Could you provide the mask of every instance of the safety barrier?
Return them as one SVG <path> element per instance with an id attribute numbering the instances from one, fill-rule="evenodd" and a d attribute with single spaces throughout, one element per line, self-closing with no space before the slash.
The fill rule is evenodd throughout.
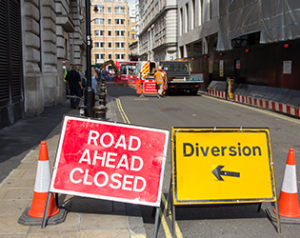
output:
<path id="1" fill-rule="evenodd" d="M 269 87 L 265 86 L 248 85 L 244 84 L 240 84 L 235 87 L 234 92 L 234 96 L 233 100 L 242 103 L 247 104 L 261 108 L 267 109 L 290 115 L 300 117 L 300 91 L 287 89 Z M 226 82 L 224 81 L 212 81 L 210 85 L 208 86 L 207 91 L 208 94 L 217 97 L 227 99 Z"/>

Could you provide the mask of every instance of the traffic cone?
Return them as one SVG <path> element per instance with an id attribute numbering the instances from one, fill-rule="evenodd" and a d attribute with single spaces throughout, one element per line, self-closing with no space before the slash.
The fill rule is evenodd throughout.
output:
<path id="1" fill-rule="evenodd" d="M 30 210 L 28 211 L 28 215 L 35 218 L 43 218 L 49 189 L 50 183 L 50 167 L 47 148 L 46 141 L 41 141 L 37 170 L 32 203 Z M 57 208 L 53 193 L 51 193 L 48 212 L 46 217 L 50 217 L 56 215 L 60 210 Z"/>
<path id="2" fill-rule="evenodd" d="M 298 198 L 297 180 L 295 160 L 294 149 L 290 148 L 287 160 L 286 165 L 283 181 L 280 196 L 278 202 L 279 211 L 279 215 L 283 217 L 290 218 L 299 218 L 300 216 L 300 212 Z"/>
<path id="3" fill-rule="evenodd" d="M 26 209 L 21 216 L 17 222 L 24 225 L 38 225 L 42 224 L 44 214 L 50 185 L 50 178 L 51 176 L 50 171 L 50 167 L 48 155 L 48 151 L 46 141 L 41 141 L 37 170 L 34 189 L 34 193 L 31 207 Z M 49 208 L 47 214 L 48 221 L 46 222 L 50 225 L 54 225 L 62 222 L 65 220 L 67 212 L 65 208 L 58 209 L 55 201 L 53 193 L 51 193 L 49 204 Z"/>

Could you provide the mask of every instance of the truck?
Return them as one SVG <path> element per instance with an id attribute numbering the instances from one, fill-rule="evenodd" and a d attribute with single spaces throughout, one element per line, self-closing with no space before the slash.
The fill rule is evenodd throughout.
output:
<path id="1" fill-rule="evenodd" d="M 169 95 L 177 93 L 188 93 L 193 95 L 197 95 L 198 90 L 201 88 L 201 83 L 203 83 L 203 79 L 193 78 L 191 75 L 191 69 L 190 65 L 188 61 L 174 60 L 164 60 L 159 62 L 159 64 L 167 74 L 167 86 L 166 93 Z"/>

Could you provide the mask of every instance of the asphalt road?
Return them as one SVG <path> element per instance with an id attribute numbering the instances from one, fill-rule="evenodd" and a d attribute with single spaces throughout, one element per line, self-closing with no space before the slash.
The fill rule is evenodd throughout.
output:
<path id="1" fill-rule="evenodd" d="M 171 130 L 172 127 L 266 127 L 270 129 L 272 150 L 274 165 L 276 183 L 277 197 L 279 196 L 289 148 L 294 148 L 297 166 L 297 171 L 298 179 L 300 176 L 300 163 L 298 162 L 300 157 L 300 143 L 299 139 L 300 131 L 300 120 L 289 117 L 279 114 L 236 103 L 218 99 L 204 95 L 192 96 L 185 95 L 173 96 L 169 96 L 163 99 L 158 99 L 153 96 L 147 96 L 144 98 L 139 98 L 132 86 L 122 86 L 108 85 L 108 94 L 112 97 L 116 98 L 115 105 L 118 121 L 135 125 Z M 278 234 L 276 230 L 276 224 L 269 221 L 264 211 L 266 208 L 274 206 L 270 203 L 263 203 L 261 212 L 257 212 L 257 204 L 235 205 L 193 206 L 176 207 L 176 220 L 178 227 L 176 231 L 177 237 L 231 237 L 299 237 L 300 231 L 300 226 L 296 225 L 282 224 L 282 233 Z M 167 197 L 168 195 L 172 166 L 171 143 L 169 143 L 169 147 L 164 179 L 163 190 L 164 196 Z M 147 237 L 153 237 L 154 221 L 151 207 L 141 207 L 147 233 Z M 172 229 L 170 217 L 162 216 L 158 237 L 171 237 L 170 233 Z M 122 115 L 119 109 L 123 110 Z M 252 175 L 255 176 L 255 170 Z"/>

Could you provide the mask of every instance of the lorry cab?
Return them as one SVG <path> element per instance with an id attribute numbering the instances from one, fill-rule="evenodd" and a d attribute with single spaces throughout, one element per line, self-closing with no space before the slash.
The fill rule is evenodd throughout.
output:
<path id="1" fill-rule="evenodd" d="M 199 81 L 194 81 L 191 77 L 191 69 L 190 65 L 188 61 L 174 60 L 164 60 L 159 62 L 159 64 L 167 74 L 167 94 L 180 93 L 187 93 L 195 95 L 197 95 L 198 90 L 201 86 Z"/>

